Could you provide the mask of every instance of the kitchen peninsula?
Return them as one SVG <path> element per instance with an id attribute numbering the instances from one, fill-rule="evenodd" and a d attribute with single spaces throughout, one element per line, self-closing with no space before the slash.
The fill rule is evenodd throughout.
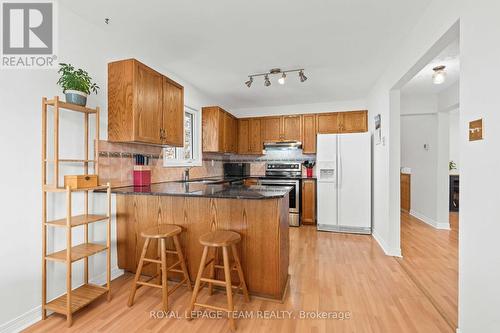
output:
<path id="1" fill-rule="evenodd" d="M 216 184 L 199 181 L 189 182 L 169 182 L 154 184 L 148 187 L 122 187 L 111 190 L 117 194 L 117 229 L 118 267 L 130 272 L 135 272 L 144 242 L 139 233 L 146 228 L 160 224 L 174 224 L 182 226 L 181 243 L 188 261 L 187 266 L 192 279 L 196 278 L 203 249 L 198 240 L 201 235 L 213 230 L 230 230 L 238 232 L 243 240 L 237 245 L 250 294 L 271 299 L 282 300 L 285 294 L 288 278 L 289 253 L 288 216 L 288 194 L 291 187 L 279 187 L 235 185 L 227 182 Z M 155 243 L 148 251 L 148 256 L 154 256 L 157 250 Z M 147 267 L 142 272 L 153 275 L 155 267 Z M 173 258 L 169 258 L 169 265 L 174 263 Z M 237 281 L 236 271 L 233 278 Z"/>

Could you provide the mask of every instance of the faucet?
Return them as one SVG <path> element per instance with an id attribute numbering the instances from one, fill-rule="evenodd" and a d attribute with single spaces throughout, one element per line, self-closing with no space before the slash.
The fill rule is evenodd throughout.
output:
<path id="1" fill-rule="evenodd" d="M 183 181 L 187 182 L 188 180 L 189 182 L 189 174 L 190 168 L 188 167 L 186 168 L 185 169 L 183 175 Z"/>

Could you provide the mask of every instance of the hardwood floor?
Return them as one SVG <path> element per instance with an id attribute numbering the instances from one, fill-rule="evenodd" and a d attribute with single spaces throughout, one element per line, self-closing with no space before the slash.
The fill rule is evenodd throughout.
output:
<path id="1" fill-rule="evenodd" d="M 458 325 L 458 213 L 450 213 L 450 230 L 438 230 L 413 217 L 407 213 L 401 212 L 401 245 L 403 258 L 397 259 L 407 273 L 428 297 L 435 307 L 442 315 L 451 327 L 456 329 Z"/>
<path id="2" fill-rule="evenodd" d="M 317 232 L 314 227 L 290 228 L 290 283 L 284 304 L 254 298 L 248 303 L 244 303 L 241 295 L 235 296 L 235 309 L 254 312 L 254 319 L 236 319 L 238 332 L 370 332 L 393 333 L 410 332 L 453 332 L 445 320 L 394 258 L 385 255 L 373 238 L 369 236 Z M 137 291 L 135 304 L 131 309 L 126 306 L 132 275 L 126 274 L 112 282 L 113 298 L 109 304 L 103 299 L 75 314 L 73 326 L 67 330 L 64 316 L 54 315 L 28 328 L 25 332 L 61 331 L 84 332 L 159 332 L 168 330 L 172 332 L 229 332 L 228 319 L 195 319 L 189 322 L 183 318 L 155 319 L 150 317 L 150 311 L 161 310 L 161 291 L 153 288 L 141 288 Z M 190 294 L 183 286 L 169 297 L 172 313 L 183 316 L 189 302 Z M 349 319 L 300 319 L 301 310 L 327 312 L 333 317 L 335 312 L 351 313 Z M 255 318 L 259 311 L 286 311 L 293 311 L 291 319 L 271 319 Z M 200 294 L 200 302 L 211 302 L 215 305 L 225 306 L 225 294 L 219 291 L 208 300 L 207 287 Z"/>

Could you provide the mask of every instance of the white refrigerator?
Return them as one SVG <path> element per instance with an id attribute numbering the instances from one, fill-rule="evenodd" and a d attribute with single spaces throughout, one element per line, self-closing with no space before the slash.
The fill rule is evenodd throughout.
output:
<path id="1" fill-rule="evenodd" d="M 352 233 L 371 234 L 371 133 L 338 134 L 317 134 L 317 155 L 316 159 L 317 181 L 317 230 Z"/>

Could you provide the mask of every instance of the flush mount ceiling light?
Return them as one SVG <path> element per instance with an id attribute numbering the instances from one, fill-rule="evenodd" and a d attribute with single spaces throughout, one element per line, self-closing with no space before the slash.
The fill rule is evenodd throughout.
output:
<path id="1" fill-rule="evenodd" d="M 249 80 L 245 82 L 245 85 L 250 88 L 253 82 L 253 78 L 259 76 L 264 76 L 264 85 L 267 87 L 271 85 L 271 81 L 270 80 L 269 75 L 277 75 L 281 74 L 281 76 L 278 80 L 279 85 L 284 85 L 286 82 L 286 77 L 287 77 L 286 73 L 295 72 L 299 72 L 299 78 L 301 82 L 303 82 L 307 80 L 307 78 L 304 74 L 304 69 L 282 70 L 279 68 L 275 68 L 268 71 L 270 72 L 249 75 Z"/>
<path id="2" fill-rule="evenodd" d="M 444 83 L 446 78 L 446 70 L 445 72 L 446 66 L 442 65 L 433 68 L 434 73 L 432 79 L 434 84 L 438 85 Z"/>

